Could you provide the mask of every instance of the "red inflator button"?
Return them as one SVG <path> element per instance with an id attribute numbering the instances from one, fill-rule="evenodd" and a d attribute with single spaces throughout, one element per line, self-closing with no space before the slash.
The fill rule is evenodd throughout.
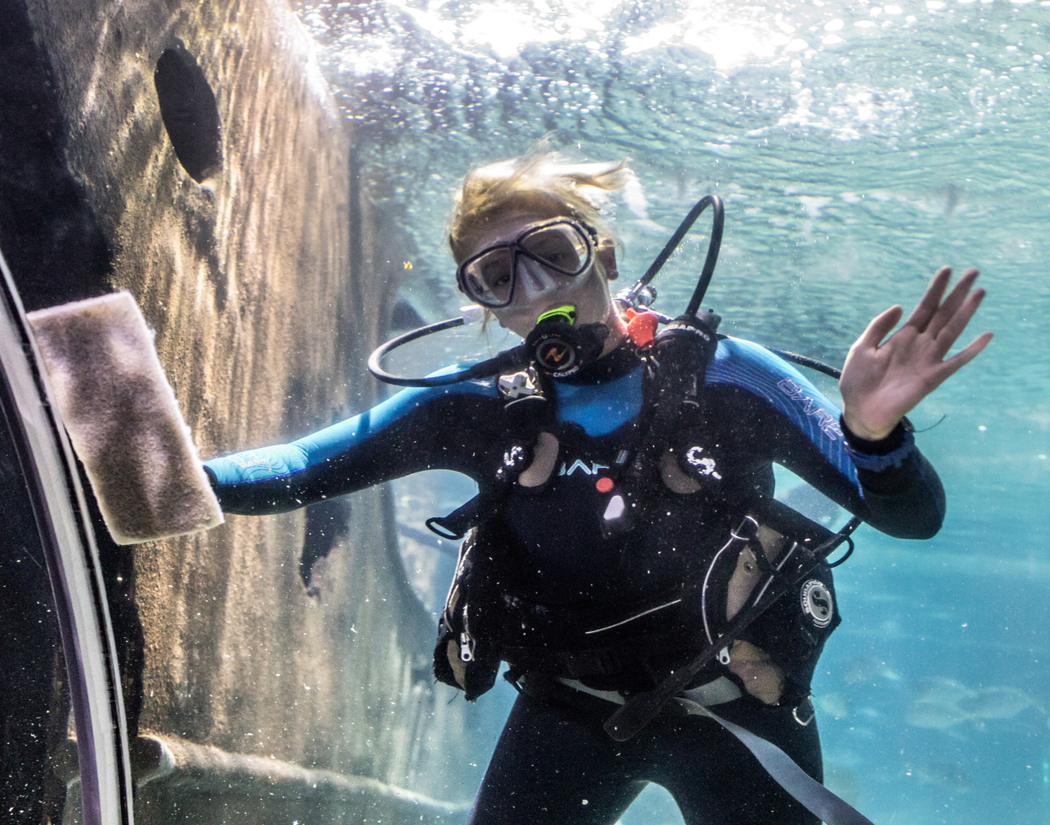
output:
<path id="1" fill-rule="evenodd" d="M 628 334 L 634 344 L 639 347 L 649 344 L 654 338 L 658 325 L 658 320 L 656 314 L 645 310 L 637 310 L 633 308 L 629 308 L 626 313 L 628 319 L 627 328 Z"/>

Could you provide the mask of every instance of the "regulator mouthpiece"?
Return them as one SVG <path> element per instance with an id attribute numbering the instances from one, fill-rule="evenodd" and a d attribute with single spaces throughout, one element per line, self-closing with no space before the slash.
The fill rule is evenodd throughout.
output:
<path id="1" fill-rule="evenodd" d="M 572 305 L 564 305 L 541 314 L 536 325 L 526 338 L 525 346 L 531 360 L 538 368 L 554 376 L 565 377 L 572 375 L 599 357 L 610 331 L 605 324 L 597 323 L 576 327 L 576 308 Z"/>

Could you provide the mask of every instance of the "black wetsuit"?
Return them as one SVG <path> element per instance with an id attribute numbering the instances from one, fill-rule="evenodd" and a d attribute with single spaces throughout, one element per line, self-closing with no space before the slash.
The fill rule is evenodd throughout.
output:
<path id="1" fill-rule="evenodd" d="M 725 338 L 707 368 L 702 431 L 696 443 L 704 484 L 698 493 L 655 492 L 643 524 L 625 537 L 603 538 L 600 518 L 617 487 L 604 480 L 621 449 L 632 445 L 645 398 L 642 362 L 627 345 L 580 374 L 552 383 L 560 454 L 552 478 L 536 490 L 510 489 L 492 526 L 505 546 L 506 587 L 537 604 L 594 611 L 644 601 L 680 583 L 691 559 L 712 554 L 725 542 L 731 520 L 757 495 L 773 494 L 773 463 L 782 464 L 839 504 L 885 533 L 903 538 L 927 538 L 939 530 L 944 508 L 943 491 L 936 475 L 901 427 L 881 443 L 865 442 L 843 433 L 837 409 L 793 367 L 750 342 Z M 475 805 L 472 823 L 613 823 L 648 780 L 669 788 L 689 823 L 811 823 L 817 821 L 777 786 L 738 742 L 708 719 L 662 716 L 629 743 L 614 743 L 600 728 L 610 708 L 600 699 L 565 702 L 522 694 L 511 713 Z M 449 469 L 467 474 L 485 490 L 499 474 L 508 442 L 506 413 L 493 378 L 443 387 L 405 390 L 371 411 L 290 444 L 207 461 L 225 512 L 272 513 L 291 509 L 425 469 Z M 821 777 L 820 747 L 815 723 L 800 725 L 793 707 L 766 705 L 748 695 L 718 707 L 719 713 L 780 745 L 812 776 Z"/>

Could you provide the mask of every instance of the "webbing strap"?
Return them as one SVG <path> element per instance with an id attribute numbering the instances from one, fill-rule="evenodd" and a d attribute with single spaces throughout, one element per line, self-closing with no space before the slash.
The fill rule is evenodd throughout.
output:
<path id="1" fill-rule="evenodd" d="M 684 692 L 691 701 L 705 706 L 721 704 L 740 698 L 743 694 L 739 687 L 727 677 L 721 676 L 710 682 Z M 579 680 L 563 677 L 557 677 L 557 681 L 577 691 L 617 704 L 624 704 L 625 698 L 623 694 L 616 691 L 595 689 L 588 686 Z"/>
<path id="2" fill-rule="evenodd" d="M 746 746 L 775 781 L 800 803 L 827 825 L 874 825 L 871 821 L 806 773 L 781 749 L 772 743 L 727 720 L 723 719 L 702 705 L 688 699 L 677 697 L 673 700 L 691 715 L 706 716 L 714 720 Z"/>

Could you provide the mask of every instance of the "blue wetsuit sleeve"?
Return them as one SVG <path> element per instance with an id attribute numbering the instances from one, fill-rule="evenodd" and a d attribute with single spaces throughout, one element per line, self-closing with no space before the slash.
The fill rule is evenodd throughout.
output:
<path id="1" fill-rule="evenodd" d="M 842 506 L 881 531 L 900 538 L 927 538 L 938 532 L 944 516 L 944 491 L 936 472 L 916 447 L 912 436 L 901 428 L 882 442 L 864 442 L 842 428 L 839 409 L 799 371 L 765 349 L 749 342 L 729 339 L 722 341 L 706 376 L 709 387 L 728 388 L 736 396 L 746 395 L 748 400 L 736 404 L 746 412 L 748 431 L 761 434 L 770 459 L 785 466 Z"/>
<path id="2" fill-rule="evenodd" d="M 261 514 L 287 511 L 422 470 L 453 469 L 476 478 L 482 473 L 489 442 L 498 436 L 492 425 L 500 420 L 499 407 L 487 385 L 474 381 L 451 387 L 405 390 L 370 410 L 290 443 L 245 451 L 207 461 L 204 465 L 225 513 Z"/>

